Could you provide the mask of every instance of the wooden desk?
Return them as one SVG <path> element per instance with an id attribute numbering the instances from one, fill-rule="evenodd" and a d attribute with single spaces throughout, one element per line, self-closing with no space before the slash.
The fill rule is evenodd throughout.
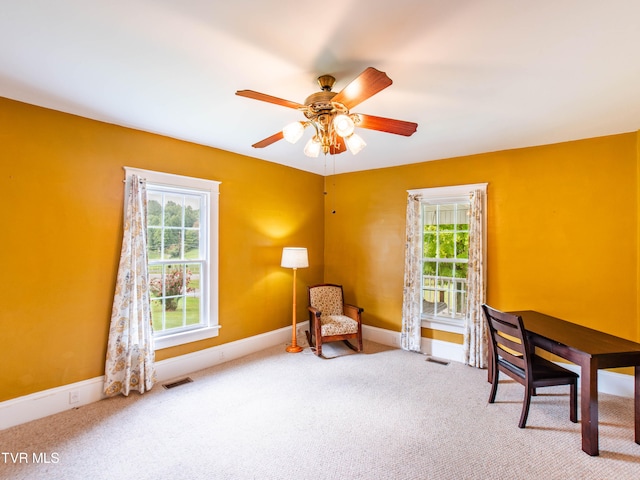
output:
<path id="1" fill-rule="evenodd" d="M 580 366 L 580 403 L 582 438 L 582 450 L 593 456 L 599 455 L 598 434 L 598 369 L 633 366 L 635 370 L 634 400 L 635 432 L 635 442 L 640 444 L 640 344 L 534 311 L 516 311 L 511 313 L 521 316 L 532 344 Z"/>

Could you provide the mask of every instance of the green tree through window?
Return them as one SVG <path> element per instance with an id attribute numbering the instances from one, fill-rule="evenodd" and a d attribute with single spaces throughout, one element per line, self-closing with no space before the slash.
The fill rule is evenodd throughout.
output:
<path id="1" fill-rule="evenodd" d="M 422 209 L 423 233 L 423 314 L 441 317 L 462 318 L 466 310 L 466 283 L 469 247 L 468 202 L 444 204 L 423 204 Z"/>
<path id="2" fill-rule="evenodd" d="M 150 288 L 152 296 L 152 316 L 155 333 L 164 333 L 200 325 L 202 321 L 200 282 L 204 260 L 201 245 L 202 232 L 200 231 L 203 196 L 153 185 L 149 185 L 147 209 L 149 272 L 150 270 Z"/>
<path id="3" fill-rule="evenodd" d="M 125 166 L 127 177 L 134 174 L 146 180 L 147 200 L 147 243 L 149 282 L 155 348 L 160 349 L 216 337 L 219 331 L 218 310 L 219 200 L 219 181 L 140 169 Z"/>

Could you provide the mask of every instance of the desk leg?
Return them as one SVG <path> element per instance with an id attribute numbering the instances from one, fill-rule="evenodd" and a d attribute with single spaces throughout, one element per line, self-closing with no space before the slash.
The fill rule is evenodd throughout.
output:
<path id="1" fill-rule="evenodd" d="M 640 445 L 640 366 L 635 366 L 635 373 L 634 402 L 635 408 L 634 406 L 635 414 L 634 416 L 635 420 L 635 442 Z"/>
<path id="2" fill-rule="evenodd" d="M 582 441 L 582 450 L 593 457 L 599 455 L 598 434 L 598 377 L 597 360 L 591 359 L 586 363 L 581 366 L 581 370 L 580 379 L 581 385 L 580 389 Z"/>

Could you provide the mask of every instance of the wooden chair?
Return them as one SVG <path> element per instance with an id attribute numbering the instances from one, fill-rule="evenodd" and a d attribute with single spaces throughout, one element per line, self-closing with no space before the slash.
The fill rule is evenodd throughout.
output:
<path id="1" fill-rule="evenodd" d="M 363 350 L 361 314 L 363 309 L 350 304 L 345 304 L 342 286 L 334 284 L 319 284 L 308 287 L 309 329 L 306 333 L 309 344 L 317 356 L 322 356 L 322 345 L 327 342 L 342 341 L 350 348 L 358 352 Z M 357 346 L 353 345 L 349 340 L 356 340 Z"/>
<path id="2" fill-rule="evenodd" d="M 527 340 L 522 317 L 496 310 L 484 304 L 483 309 L 489 328 L 492 369 L 492 386 L 488 403 L 494 403 L 497 391 L 499 372 L 504 373 L 521 384 L 525 387 L 525 394 L 522 411 L 518 427 L 525 428 L 529 410 L 531 396 L 536 394 L 536 389 L 540 387 L 563 385 L 570 385 L 570 421 L 577 423 L 577 385 L 578 375 L 551 362 L 535 354 L 534 349 Z"/>

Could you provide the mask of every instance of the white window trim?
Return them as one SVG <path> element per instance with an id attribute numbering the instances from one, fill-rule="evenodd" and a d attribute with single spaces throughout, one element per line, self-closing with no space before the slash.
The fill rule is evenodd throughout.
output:
<path id="1" fill-rule="evenodd" d="M 209 218 L 207 236 L 209 248 L 207 256 L 209 267 L 209 282 L 207 317 L 208 326 L 192 330 L 179 332 L 179 333 L 154 337 L 155 350 L 158 350 L 217 336 L 220 328 L 218 314 L 218 298 L 219 238 L 219 186 L 221 182 L 217 181 L 177 175 L 129 167 L 124 167 L 127 179 L 135 173 L 141 178 L 146 179 L 147 183 L 177 187 L 191 188 L 208 192 L 210 197 L 210 204 L 208 208 L 208 214 Z M 129 193 L 125 192 L 125 201 Z"/>
<path id="2" fill-rule="evenodd" d="M 487 187 L 488 183 L 471 184 L 417 189 L 408 190 L 408 194 L 413 195 L 419 195 L 426 198 L 421 199 L 421 203 L 426 204 L 434 204 L 462 202 L 468 201 L 470 193 L 476 190 L 483 190 L 483 204 L 485 208 L 483 218 L 483 271 L 486 277 L 486 262 L 487 214 L 486 209 Z M 464 321 L 452 319 L 436 318 L 423 315 L 421 323 L 422 328 L 426 328 L 453 333 L 464 334 L 465 328 Z"/>

